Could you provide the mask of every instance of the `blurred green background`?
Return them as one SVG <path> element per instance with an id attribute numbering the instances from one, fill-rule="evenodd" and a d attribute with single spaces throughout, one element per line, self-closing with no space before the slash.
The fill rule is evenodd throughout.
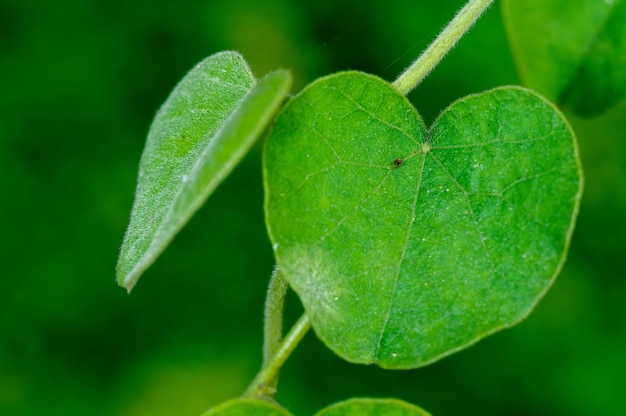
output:
<path id="1" fill-rule="evenodd" d="M 431 41 L 464 0 L 409 1 L 297 0 L 221 0 L 153 1 L 3 0 L 0 4 L 0 130 L 2 269 L 0 281 L 0 415 L 200 415 L 204 410 L 243 391 L 260 366 L 263 294 L 274 262 L 263 222 L 260 150 L 258 144 L 142 279 L 130 296 L 115 284 L 114 267 L 132 203 L 138 163 L 151 118 L 178 80 L 197 62 L 218 50 L 233 49 L 245 54 L 257 76 L 279 67 L 292 68 L 296 91 L 319 76 L 346 69 L 364 70 L 391 80 Z M 626 105 L 622 106 L 595 120 L 571 119 L 578 133 L 586 178 L 586 191 L 568 262 L 557 283 L 529 319 L 439 363 L 414 371 L 388 371 L 341 362 L 310 333 L 288 361 L 281 375 L 278 400 L 296 415 L 307 415 L 335 401 L 354 396 L 398 397 L 424 407 L 435 415 L 626 415 Z M 454 99 L 503 84 L 520 84 L 496 4 L 410 98 L 429 124 Z M 301 312 L 294 294 L 289 295 L 287 325 Z"/>

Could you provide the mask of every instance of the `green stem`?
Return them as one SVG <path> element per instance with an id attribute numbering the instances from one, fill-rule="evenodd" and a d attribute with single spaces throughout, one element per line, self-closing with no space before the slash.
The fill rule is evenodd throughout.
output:
<path id="1" fill-rule="evenodd" d="M 275 388 L 271 387 L 272 380 L 275 380 L 280 369 L 291 353 L 310 328 L 311 324 L 306 312 L 296 323 L 285 337 L 278 347 L 275 353 L 266 365 L 265 364 L 244 394 L 244 397 L 253 398 L 271 398 L 275 392 Z"/>
<path id="2" fill-rule="evenodd" d="M 264 317 L 264 334 L 263 357 L 263 367 L 267 366 L 272 357 L 274 356 L 282 340 L 283 306 L 286 293 L 288 288 L 288 285 L 277 265 L 271 278 L 266 297 Z M 268 383 L 268 387 L 276 387 L 278 380 L 278 374 L 276 378 Z"/>
<path id="3" fill-rule="evenodd" d="M 395 89 L 401 94 L 406 95 L 421 82 L 455 45 L 458 41 L 473 25 L 482 14 L 493 2 L 493 0 L 469 0 L 467 4 L 463 7 L 429 47 L 415 60 L 413 64 L 402 73 L 392 84 Z"/>

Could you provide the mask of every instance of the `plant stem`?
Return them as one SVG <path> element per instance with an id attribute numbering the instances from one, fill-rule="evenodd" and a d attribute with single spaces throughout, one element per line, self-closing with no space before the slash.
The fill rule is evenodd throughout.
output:
<path id="1" fill-rule="evenodd" d="M 467 4 L 463 7 L 429 47 L 415 60 L 413 64 L 402 73 L 393 83 L 393 87 L 401 94 L 406 95 L 421 82 L 455 45 L 458 41 L 473 25 L 480 16 L 493 2 L 493 0 L 469 0 Z"/>
<path id="2" fill-rule="evenodd" d="M 288 285 L 277 265 L 272 275 L 269 285 L 266 297 L 264 316 L 264 334 L 263 357 L 263 367 L 267 366 L 272 357 L 276 354 L 282 340 L 283 306 L 286 293 L 288 288 Z M 268 381 L 268 387 L 275 388 L 278 381 L 278 373 L 274 380 Z"/>
<path id="3" fill-rule="evenodd" d="M 271 386 L 272 381 L 275 380 L 280 369 L 293 350 L 308 331 L 311 325 L 308 317 L 305 312 L 285 337 L 276 350 L 275 354 L 271 358 L 267 364 L 262 368 L 244 394 L 244 397 L 253 398 L 271 398 L 275 392 L 275 388 Z"/>

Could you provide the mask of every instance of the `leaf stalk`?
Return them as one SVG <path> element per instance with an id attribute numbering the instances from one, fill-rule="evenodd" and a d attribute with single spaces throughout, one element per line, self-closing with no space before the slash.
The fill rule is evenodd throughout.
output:
<path id="1" fill-rule="evenodd" d="M 304 313 L 281 342 L 275 353 L 268 362 L 257 375 L 243 395 L 245 397 L 252 398 L 271 399 L 275 393 L 275 388 L 271 384 L 276 378 L 281 367 L 310 328 L 311 324 L 308 316 Z"/>
<path id="2" fill-rule="evenodd" d="M 392 83 L 393 87 L 402 95 L 406 95 L 423 81 L 423 80 L 437 65 L 456 44 L 461 37 L 473 26 L 476 21 L 493 2 L 493 0 L 470 0 L 457 14 L 425 51 Z"/>
<path id="3" fill-rule="evenodd" d="M 282 340 L 283 308 L 288 285 L 277 265 L 270 280 L 265 302 L 264 323 L 263 367 L 267 366 L 277 351 Z M 278 380 L 278 372 L 275 378 L 267 383 L 269 388 L 276 388 Z"/>

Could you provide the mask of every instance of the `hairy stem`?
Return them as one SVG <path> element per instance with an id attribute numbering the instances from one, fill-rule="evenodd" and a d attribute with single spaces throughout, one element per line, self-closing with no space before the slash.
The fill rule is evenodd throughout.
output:
<path id="1" fill-rule="evenodd" d="M 256 398 L 271 398 L 275 392 L 275 388 L 271 386 L 272 381 L 275 380 L 280 369 L 291 353 L 304 336 L 309 331 L 311 324 L 306 312 L 296 323 L 285 337 L 278 347 L 275 353 L 268 362 L 257 375 L 245 393 L 243 397 Z"/>
<path id="2" fill-rule="evenodd" d="M 269 285 L 266 297 L 264 317 L 264 334 L 263 357 L 263 367 L 267 366 L 271 359 L 276 353 L 282 340 L 283 308 L 285 296 L 288 288 L 288 285 L 277 265 L 272 275 Z M 267 387 L 275 389 L 278 381 L 278 372 L 274 379 L 267 382 Z"/>
<path id="3" fill-rule="evenodd" d="M 493 0 L 470 0 L 457 14 L 454 18 L 443 30 L 435 40 L 392 84 L 395 89 L 401 94 L 406 95 L 420 83 L 455 45 L 458 41 L 473 25 L 482 14 L 493 2 Z"/>

